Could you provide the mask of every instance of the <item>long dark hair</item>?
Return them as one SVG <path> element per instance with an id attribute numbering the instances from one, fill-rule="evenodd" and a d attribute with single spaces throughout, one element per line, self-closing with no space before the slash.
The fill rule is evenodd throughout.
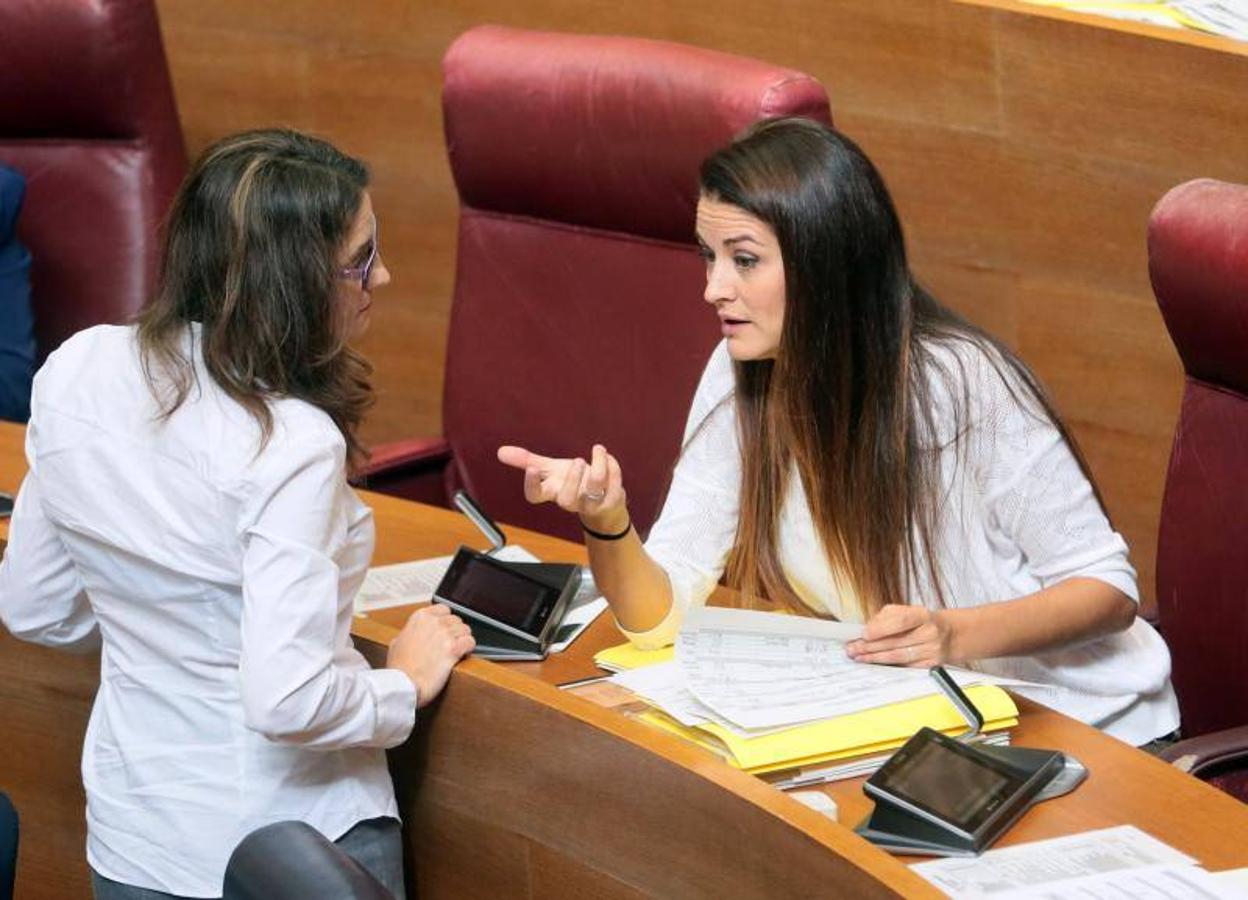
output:
<path id="1" fill-rule="evenodd" d="M 740 519 L 726 579 L 745 593 L 803 607 L 783 573 L 777 547 L 778 522 L 792 471 L 797 468 L 825 554 L 840 583 L 852 589 L 865 618 L 888 603 L 907 603 L 921 564 L 939 603 L 946 602 L 936 554 L 941 500 L 941 455 L 951 441 L 963 465 L 970 386 L 963 353 L 933 353 L 940 345 L 970 344 L 983 355 L 1024 410 L 1055 423 L 1087 475 L 1087 465 L 1036 378 L 1010 350 L 942 305 L 918 285 L 909 269 L 900 221 L 879 173 L 854 143 L 827 126 L 803 119 L 774 119 L 758 123 L 702 163 L 701 194 L 740 208 L 771 226 L 781 249 L 786 284 L 785 313 L 779 349 L 774 359 L 734 363 L 742 469 Z M 935 417 L 934 374 L 954 400 L 954 427 L 941 428 Z"/>
<path id="2" fill-rule="evenodd" d="M 215 382 L 259 422 L 262 447 L 273 431 L 269 400 L 286 396 L 305 400 L 328 413 L 345 438 L 352 467 L 365 458 L 356 430 L 373 399 L 368 361 L 347 346 L 347 314 L 338 301 L 337 259 L 361 204 L 368 179 L 365 166 L 322 140 L 292 131 L 275 129 L 248 132 L 224 138 L 204 151 L 179 189 L 168 216 L 157 293 L 138 315 L 138 335 L 144 373 L 165 418 L 181 406 L 195 383 L 195 367 L 185 352 L 185 332 L 190 323 L 200 323 L 204 365 Z"/>

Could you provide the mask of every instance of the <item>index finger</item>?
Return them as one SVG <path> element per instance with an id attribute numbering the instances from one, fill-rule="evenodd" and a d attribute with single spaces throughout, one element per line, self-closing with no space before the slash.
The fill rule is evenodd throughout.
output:
<path id="1" fill-rule="evenodd" d="M 547 469 L 552 461 L 548 457 L 541 456 L 521 447 L 508 445 L 498 447 L 497 454 L 498 460 L 504 464 L 518 469 L 538 468 Z"/>

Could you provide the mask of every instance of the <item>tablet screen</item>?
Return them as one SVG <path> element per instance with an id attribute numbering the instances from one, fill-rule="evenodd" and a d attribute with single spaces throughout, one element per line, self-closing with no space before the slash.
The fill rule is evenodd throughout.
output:
<path id="1" fill-rule="evenodd" d="M 946 738 L 926 740 L 890 761 L 872 780 L 883 791 L 903 799 L 968 832 L 973 832 L 1025 783 L 1025 779 L 1002 770 L 969 751 Z"/>
<path id="2" fill-rule="evenodd" d="M 509 570 L 493 561 L 474 556 L 462 551 L 457 555 L 437 592 L 439 596 L 531 635 L 538 636 L 559 596 L 559 592 L 551 587 Z"/>

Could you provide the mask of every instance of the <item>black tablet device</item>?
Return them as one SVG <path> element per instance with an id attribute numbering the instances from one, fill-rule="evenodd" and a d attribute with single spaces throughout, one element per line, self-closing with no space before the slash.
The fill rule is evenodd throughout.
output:
<path id="1" fill-rule="evenodd" d="M 976 854 L 993 842 L 1027 807 L 1032 799 L 1062 768 L 1063 754 L 1053 752 L 1033 768 L 1023 769 L 929 728 L 923 728 L 889 759 L 864 785 L 864 791 L 876 801 L 882 817 L 873 824 L 878 831 L 887 819 L 888 831 L 905 838 L 905 822 L 914 822 L 912 838 L 919 843 L 944 843 Z M 942 835 L 944 841 L 932 839 Z"/>
<path id="2" fill-rule="evenodd" d="M 480 653 L 498 658 L 542 658 L 579 583 L 579 567 L 548 564 L 524 564 L 503 562 L 461 546 L 434 594 L 435 600 L 444 603 L 462 616 L 473 631 Z"/>

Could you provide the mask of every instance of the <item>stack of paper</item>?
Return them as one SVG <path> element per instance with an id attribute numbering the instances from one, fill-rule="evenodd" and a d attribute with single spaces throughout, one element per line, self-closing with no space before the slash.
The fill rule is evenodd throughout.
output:
<path id="1" fill-rule="evenodd" d="M 814 619 L 748 611 L 709 608 L 692 615 L 677 640 L 675 651 L 639 651 L 624 647 L 604 651 L 595 658 L 598 664 L 623 670 L 612 678 L 653 706 L 641 719 L 698 743 L 741 768 L 756 773 L 785 788 L 859 775 L 873 770 L 920 727 L 927 726 L 952 734 L 967 730 L 965 722 L 924 670 L 860 664 L 847 658 L 843 645 L 861 635 L 862 627 Z M 1005 730 L 1018 723 L 1014 701 L 992 679 L 973 672 L 950 670 L 967 692 L 984 717 L 992 743 L 1007 742 Z"/>
<path id="2" fill-rule="evenodd" d="M 1028 0 L 1031 4 L 1054 7 L 1101 16 L 1175 28 L 1187 28 L 1240 40 L 1248 40 L 1248 0 Z"/>

